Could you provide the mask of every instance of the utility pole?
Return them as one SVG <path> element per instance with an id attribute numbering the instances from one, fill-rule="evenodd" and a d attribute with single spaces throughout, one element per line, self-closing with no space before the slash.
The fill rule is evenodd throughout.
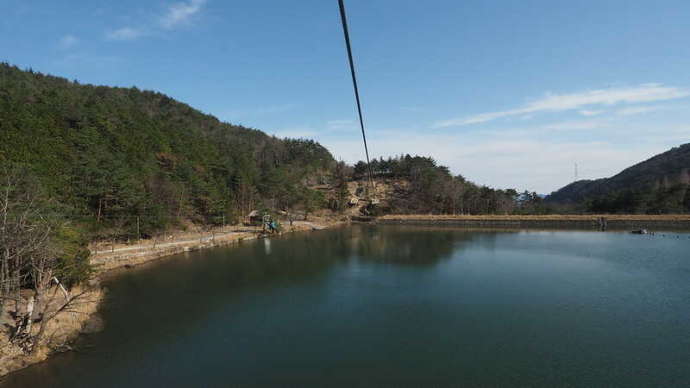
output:
<path id="1" fill-rule="evenodd" d="M 574 181 L 578 181 L 578 166 L 577 162 L 575 162 L 574 167 Z"/>

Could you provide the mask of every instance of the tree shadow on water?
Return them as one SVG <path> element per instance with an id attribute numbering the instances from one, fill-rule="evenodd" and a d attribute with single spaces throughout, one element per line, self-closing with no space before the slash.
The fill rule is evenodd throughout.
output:
<path id="1" fill-rule="evenodd" d="M 447 260 L 479 239 L 495 239 L 496 235 L 492 233 L 480 233 L 473 231 L 445 228 L 403 227 L 388 226 L 378 227 L 368 227 L 352 228 L 352 237 L 350 241 L 352 252 L 358 256 L 361 260 L 373 262 L 425 267 L 435 265 L 442 261 Z"/>

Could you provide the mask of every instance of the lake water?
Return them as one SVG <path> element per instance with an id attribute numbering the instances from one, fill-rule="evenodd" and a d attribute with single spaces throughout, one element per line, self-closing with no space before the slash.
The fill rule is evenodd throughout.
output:
<path id="1" fill-rule="evenodd" d="M 145 267 L 126 271 L 107 282 L 109 293 L 101 314 L 107 323 L 103 332 L 84 337 L 78 351 L 63 354 L 10 376 L 4 385 L 14 387 L 236 387 L 270 386 L 313 387 L 454 387 L 458 386 L 601 387 L 690 387 L 690 234 L 644 236 L 612 232 L 564 231 L 477 231 L 447 228 L 357 226 L 244 243 L 238 247 L 220 248 L 181 255 Z"/>

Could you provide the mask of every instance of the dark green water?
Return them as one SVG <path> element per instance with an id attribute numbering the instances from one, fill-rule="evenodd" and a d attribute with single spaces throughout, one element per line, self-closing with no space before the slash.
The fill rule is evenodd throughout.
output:
<path id="1" fill-rule="evenodd" d="M 592 387 L 690 387 L 690 235 L 683 234 L 670 237 L 575 231 L 541 232 L 506 232 L 414 227 L 355 227 L 246 243 L 236 247 L 195 252 L 126 272 L 108 282 L 109 292 L 102 314 L 107 323 L 104 331 L 84 338 L 79 352 L 66 353 L 10 376 L 4 384 L 14 387 L 217 387 L 230 386 L 355 387 L 453 387 L 457 386 Z"/>

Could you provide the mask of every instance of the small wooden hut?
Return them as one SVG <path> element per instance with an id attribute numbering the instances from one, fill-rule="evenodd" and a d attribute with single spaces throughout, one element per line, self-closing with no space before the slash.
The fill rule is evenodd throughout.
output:
<path id="1" fill-rule="evenodd" d="M 262 222 L 262 217 L 261 213 L 257 210 L 252 210 L 245 218 L 244 224 L 249 225 L 261 225 L 263 221 Z"/>

